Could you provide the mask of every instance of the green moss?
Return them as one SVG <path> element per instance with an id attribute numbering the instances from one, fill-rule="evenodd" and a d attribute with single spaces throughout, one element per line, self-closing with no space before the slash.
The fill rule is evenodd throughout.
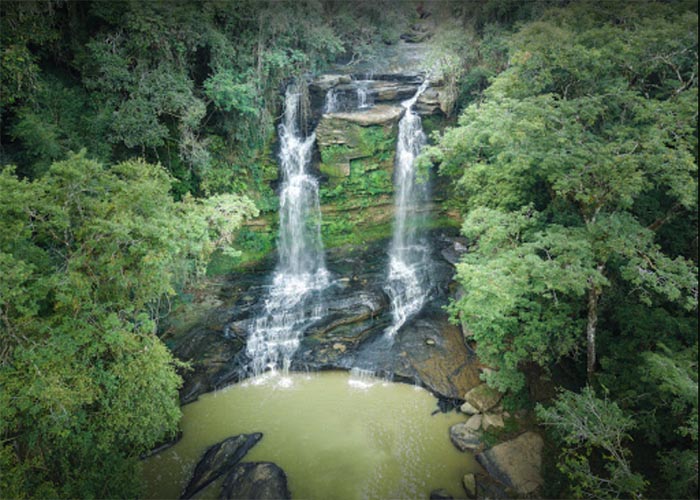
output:
<path id="1" fill-rule="evenodd" d="M 350 148 L 344 145 L 331 145 L 322 148 L 320 152 L 323 163 L 330 164 L 336 163 L 338 162 L 347 161 L 347 156 L 352 152 L 352 148 Z"/>
<path id="2" fill-rule="evenodd" d="M 347 177 L 350 173 L 350 167 L 348 162 L 344 161 L 340 161 L 333 163 L 322 163 L 319 165 L 319 169 L 324 175 L 328 176 L 330 180 L 332 185 L 337 185 L 339 178 Z"/>
<path id="3" fill-rule="evenodd" d="M 360 154 L 355 158 L 372 157 L 381 162 L 386 161 L 393 157 L 396 145 L 396 126 L 388 127 L 379 126 L 365 127 L 359 127 L 359 141 L 356 149 Z"/>
<path id="4" fill-rule="evenodd" d="M 361 221 L 357 221 L 355 217 L 345 214 L 341 216 L 324 219 L 322 226 L 322 235 L 325 248 L 334 248 L 347 245 L 358 246 L 362 246 L 373 241 L 384 238 L 388 238 L 392 232 L 392 222 L 363 224 Z"/>

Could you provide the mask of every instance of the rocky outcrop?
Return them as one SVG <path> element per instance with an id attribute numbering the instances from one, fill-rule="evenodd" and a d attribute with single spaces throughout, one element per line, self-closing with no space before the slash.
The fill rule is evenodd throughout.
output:
<path id="1" fill-rule="evenodd" d="M 450 323 L 446 313 L 440 308 L 430 305 L 414 321 L 404 327 L 395 338 L 395 351 L 396 355 L 393 368 L 394 373 L 406 379 L 418 382 L 440 396 L 455 400 L 479 382 L 478 365 L 475 354 L 468 349 L 459 328 Z"/>
<path id="2" fill-rule="evenodd" d="M 326 311 L 323 318 L 308 325 L 303 333 L 301 344 L 292 361 L 292 370 L 311 370 L 364 368 L 381 375 L 423 386 L 452 405 L 463 399 L 465 393 L 479 384 L 479 366 L 474 353 L 467 345 L 459 328 L 449 322 L 447 314 L 442 307 L 447 303 L 453 268 L 441 258 L 442 246 L 452 244 L 434 235 L 435 244 L 432 301 L 421 313 L 407 323 L 390 342 L 383 333 L 392 321 L 388 298 L 384 289 L 386 258 L 386 241 L 377 241 L 368 245 L 364 251 L 343 252 L 339 249 L 328 253 L 328 267 L 335 279 L 334 284 L 324 291 L 324 304 Z M 196 370 L 183 373 L 185 386 L 181 394 L 182 403 L 194 400 L 200 394 L 237 381 L 246 376 L 245 367 L 249 361 L 245 349 L 245 342 L 252 322 L 263 306 L 270 273 L 241 273 L 235 276 L 235 285 L 223 285 L 220 290 L 222 304 L 191 331 L 168 341 L 177 357 L 192 362 Z"/>
<path id="3" fill-rule="evenodd" d="M 352 78 L 348 75 L 340 74 L 324 74 L 319 76 L 309 83 L 310 91 L 318 91 L 325 92 L 332 88 L 342 84 L 348 84 L 352 82 Z"/>
<path id="4" fill-rule="evenodd" d="M 224 500 L 284 500 L 292 498 L 288 487 L 286 474 L 279 466 L 270 462 L 247 462 L 236 465 L 226 477 L 223 484 L 220 498 Z"/>
<path id="5" fill-rule="evenodd" d="M 467 347 L 458 327 L 450 324 L 446 314 L 439 303 L 425 308 L 416 318 L 405 325 L 392 340 L 383 334 L 391 322 L 388 300 L 378 282 L 374 294 L 366 297 L 383 298 L 373 303 L 375 308 L 371 313 L 369 307 L 363 309 L 358 303 L 352 316 L 338 311 L 320 324 L 309 329 L 309 334 L 304 337 L 293 361 L 293 367 L 310 370 L 363 368 L 382 375 L 424 386 L 438 396 L 456 401 L 467 391 L 479 383 L 479 373 L 475 355 Z"/>
<path id="6" fill-rule="evenodd" d="M 190 498 L 212 482 L 227 472 L 245 456 L 245 455 L 262 437 L 261 433 L 235 435 L 229 438 L 208 448 L 196 466 L 192 476 L 183 493 L 181 498 L 186 499 Z"/>
<path id="7" fill-rule="evenodd" d="M 336 121 L 347 122 L 359 125 L 363 127 L 378 125 L 392 125 L 400 120 L 406 110 L 403 107 L 386 105 L 377 105 L 369 109 L 350 112 L 331 113 L 324 116 L 325 123 Z M 322 127 L 321 136 L 317 133 L 319 144 L 323 144 L 323 140 L 325 125 L 320 127 Z M 341 141 L 345 138 L 337 139 Z"/>
<path id="8" fill-rule="evenodd" d="M 351 176 L 351 161 L 363 158 L 372 159 L 373 169 L 381 168 L 389 172 L 386 177 L 390 182 L 392 172 L 398 121 L 405 111 L 402 107 L 380 105 L 368 110 L 349 113 L 333 113 L 323 115 L 316 130 L 316 138 L 321 160 L 319 167 L 320 172 L 328 177 L 332 184 L 336 184 Z M 353 177 L 358 179 L 365 171 L 358 171 Z M 347 184 L 348 193 L 352 195 L 352 186 Z"/>
<path id="9" fill-rule="evenodd" d="M 493 478 L 522 495 L 530 494 L 543 484 L 541 473 L 543 438 L 538 434 L 528 431 L 514 439 L 504 442 L 476 455 L 477 461 L 488 473 Z"/>

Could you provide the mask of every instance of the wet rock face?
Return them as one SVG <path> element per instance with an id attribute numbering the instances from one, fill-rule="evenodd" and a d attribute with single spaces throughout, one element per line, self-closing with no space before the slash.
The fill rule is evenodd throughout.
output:
<path id="1" fill-rule="evenodd" d="M 277 500 L 290 499 L 291 495 L 287 482 L 287 477 L 283 470 L 275 464 L 270 462 L 247 462 L 236 465 L 227 476 L 224 481 L 220 498 L 226 500 L 240 499 L 245 500 Z"/>
<path id="2" fill-rule="evenodd" d="M 328 252 L 328 267 L 333 277 L 333 284 L 323 291 L 323 301 L 327 313 L 319 320 L 307 326 L 299 348 L 292 361 L 292 369 L 306 371 L 360 368 L 385 376 L 423 386 L 444 399 L 460 400 L 473 388 L 479 385 L 479 365 L 474 354 L 468 347 L 458 326 L 452 325 L 442 307 L 446 304 L 454 269 L 441 255 L 443 248 L 455 244 L 451 238 L 436 233 L 432 236 L 435 264 L 431 294 L 432 300 L 390 340 L 383 334 L 392 322 L 389 300 L 383 288 L 386 279 L 387 241 L 375 242 L 362 251 L 347 251 L 335 250 Z M 271 272 L 231 277 L 238 285 L 223 288 L 222 305 L 208 315 L 205 321 L 174 342 L 173 351 L 179 358 L 192 361 L 194 371 L 184 373 L 185 384 L 181 394 L 183 404 L 196 399 L 198 395 L 238 381 L 246 376 L 245 367 L 250 362 L 244 349 L 251 322 L 262 307 Z"/>
<path id="3" fill-rule="evenodd" d="M 228 471 L 243 458 L 248 451 L 262 438 L 262 433 L 256 433 L 252 434 L 243 434 L 231 437 L 208 448 L 196 466 L 191 479 L 185 489 L 182 496 L 183 499 L 190 498 L 205 487 Z"/>
<path id="4" fill-rule="evenodd" d="M 478 363 L 474 354 L 467 346 L 459 327 L 451 324 L 442 306 L 447 303 L 448 287 L 454 272 L 453 267 L 440 259 L 440 245 L 436 237 L 435 262 L 433 276 L 432 301 L 402 327 L 392 340 L 384 334 L 392 321 L 389 300 L 384 290 L 386 258 L 381 250 L 373 255 L 369 251 L 365 262 L 367 273 L 349 281 L 347 289 L 331 292 L 328 301 L 330 315 L 308 329 L 293 359 L 292 368 L 302 370 L 344 369 L 359 368 L 375 372 L 378 376 L 385 376 L 423 386 L 444 399 L 459 400 L 471 389 L 480 384 Z M 330 271 L 342 271 L 329 263 Z"/>

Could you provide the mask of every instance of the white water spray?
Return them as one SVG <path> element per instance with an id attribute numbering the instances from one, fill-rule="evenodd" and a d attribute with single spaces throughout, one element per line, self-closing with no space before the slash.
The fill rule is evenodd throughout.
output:
<path id="1" fill-rule="evenodd" d="M 373 104 L 372 99 L 370 99 L 369 91 L 367 85 L 367 81 L 360 81 L 356 90 L 357 97 L 358 103 L 358 109 L 366 109 L 372 107 Z"/>
<path id="2" fill-rule="evenodd" d="M 328 114 L 329 113 L 333 113 L 338 111 L 339 107 L 338 102 L 337 93 L 335 89 L 329 89 L 325 97 L 324 106 L 324 113 Z"/>
<path id="3" fill-rule="evenodd" d="M 280 207 L 279 260 L 262 314 L 254 320 L 248 340 L 246 351 L 251 360 L 250 370 L 255 377 L 267 370 L 281 370 L 287 373 L 293 355 L 300 343 L 300 338 L 304 327 L 323 316 L 324 309 L 317 293 L 329 284 L 329 274 L 326 268 L 320 230 L 321 220 L 317 179 L 307 173 L 306 169 L 310 161 L 315 134 L 304 138 L 299 129 L 298 116 L 300 105 L 300 93 L 291 87 L 286 92 L 284 122 L 279 126 L 280 148 L 279 157 L 283 180 L 280 196 Z"/>
<path id="4" fill-rule="evenodd" d="M 421 241 L 416 232 L 416 226 L 421 224 L 420 205 L 427 200 L 427 185 L 416 182 L 415 161 L 426 141 L 420 116 L 412 110 L 417 100 L 430 83 L 426 79 L 412 98 L 402 103 L 406 111 L 399 123 L 399 128 L 395 167 L 395 216 L 393 237 L 389 253 L 389 269 L 385 289 L 391 299 L 393 322 L 385 333 L 392 338 L 405 322 L 422 308 L 428 297 L 430 277 L 430 248 L 426 243 Z"/>

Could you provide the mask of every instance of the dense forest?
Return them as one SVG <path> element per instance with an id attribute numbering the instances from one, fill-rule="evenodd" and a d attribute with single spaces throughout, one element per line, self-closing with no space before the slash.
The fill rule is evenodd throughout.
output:
<path id="1" fill-rule="evenodd" d="M 418 163 L 449 188 L 442 204 L 455 213 L 469 249 L 457 266 L 457 280 L 464 292 L 448 307 L 452 320 L 463 327 L 482 362 L 493 367 L 485 382 L 506 394 L 506 407 L 531 409 L 552 447 L 542 494 L 546 498 L 698 498 L 698 211 L 698 17 L 696 1 L 471 0 L 466 2 L 294 1 L 121 2 L 44 0 L 0 3 L 0 436 L 0 495 L 4 498 L 138 497 L 139 457 L 178 432 L 180 375 L 188 368 L 161 341 L 161 323 L 185 289 L 197 288 L 225 260 L 233 274 L 246 259 L 273 251 L 274 234 L 262 239 L 244 226 L 245 221 L 277 211 L 275 137 L 286 83 L 319 75 L 332 64 L 358 65 L 381 57 L 382 48 L 396 43 L 425 7 L 447 18 L 433 38 L 433 60 L 452 96 L 442 127 L 436 127 Z M 538 403 L 532 395 L 539 380 L 551 381 L 558 389 L 556 398 Z"/>

